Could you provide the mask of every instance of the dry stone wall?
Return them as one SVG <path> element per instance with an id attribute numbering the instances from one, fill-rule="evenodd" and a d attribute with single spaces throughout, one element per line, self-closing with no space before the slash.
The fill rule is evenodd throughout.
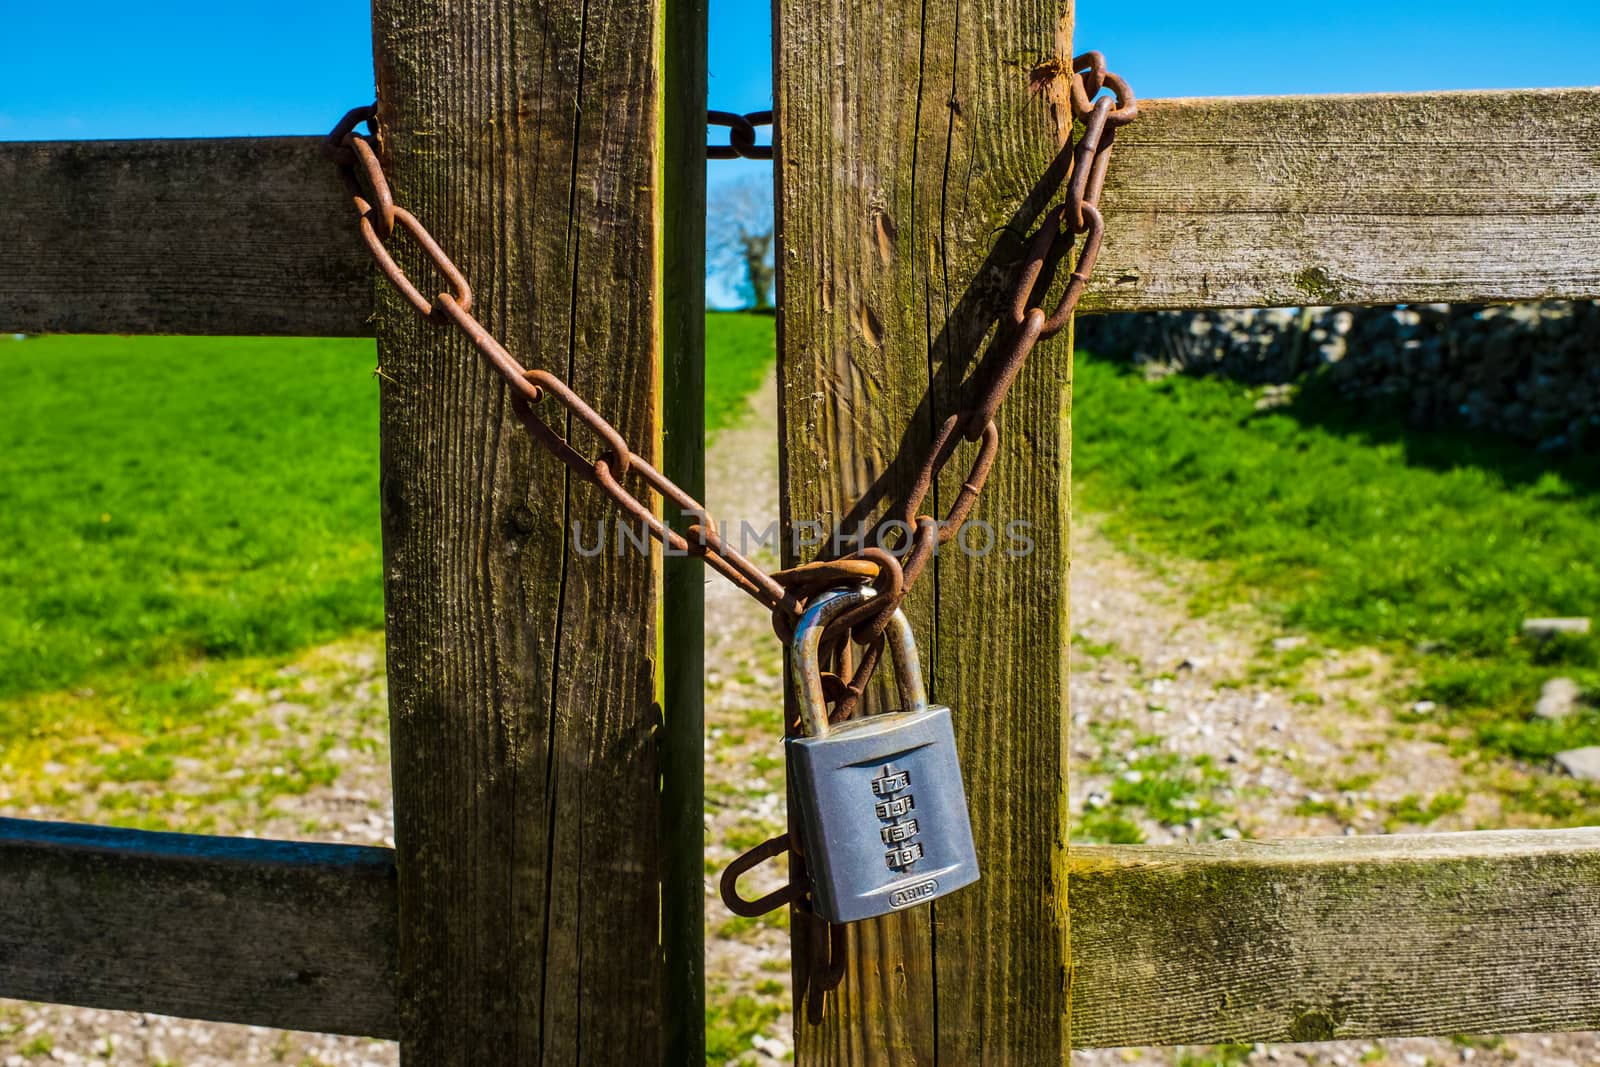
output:
<path id="1" fill-rule="evenodd" d="M 1078 347 L 1105 355 L 1132 359 L 1154 375 L 1177 373 L 1218 375 L 1253 384 L 1288 384 L 1315 374 L 1349 399 L 1397 401 L 1416 425 L 1455 425 L 1492 432 L 1545 448 L 1593 450 L 1600 446 L 1600 303 L 1547 302 L 1509 305 L 1418 305 L 1383 308 L 1328 307 L 1123 314 L 1079 318 Z"/>

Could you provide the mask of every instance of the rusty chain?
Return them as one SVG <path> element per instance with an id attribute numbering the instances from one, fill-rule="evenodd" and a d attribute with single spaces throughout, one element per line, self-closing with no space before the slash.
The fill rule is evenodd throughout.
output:
<path id="1" fill-rule="evenodd" d="M 850 664 L 850 641 L 830 634 L 834 669 L 826 680 L 834 706 L 829 718 L 840 721 L 853 715 L 881 655 L 883 630 L 939 548 L 959 534 L 991 472 L 1000 444 L 995 414 L 1035 346 L 1065 328 L 1083 296 L 1103 242 L 1104 228 L 1099 206 L 1117 129 L 1137 118 L 1137 100 L 1125 80 L 1108 70 L 1102 53 L 1091 51 L 1073 59 L 1070 73 L 1054 62 L 1041 65 L 1034 78 L 1041 84 L 1069 74 L 1072 112 L 1084 130 L 1073 145 L 1064 201 L 1048 211 L 1033 238 L 1007 301 L 996 347 L 974 377 L 981 385 L 968 405 L 947 417 L 937 432 L 904 500 L 878 524 L 873 544 L 836 561 L 800 566 L 774 576 L 789 589 L 810 596 L 842 581 L 841 562 L 878 563 L 877 573 L 868 578 L 880 594 L 836 620 L 866 649 L 858 665 Z M 963 442 L 978 444 L 968 473 L 942 520 L 922 513 L 922 506 L 939 476 Z M 1050 282 L 1045 268 L 1072 254 L 1078 235 L 1085 237 L 1061 296 L 1047 315 L 1043 305 Z M 893 546 L 884 545 L 885 537 L 900 534 Z"/>
<path id="2" fill-rule="evenodd" d="M 629 447 L 621 434 L 554 373 L 526 368 L 470 313 L 474 297 L 463 275 L 422 224 L 406 210 L 394 204 L 378 156 L 369 139 L 355 133 L 359 124 L 372 122 L 375 105 L 351 110 L 336 126 L 325 143 L 325 155 L 338 166 L 357 212 L 360 231 L 381 272 L 423 318 L 457 326 L 511 387 L 514 413 L 531 434 L 576 474 L 598 486 L 624 513 L 644 524 L 652 535 L 677 553 L 699 556 L 734 584 L 780 616 L 797 617 L 803 606 L 788 590 L 722 539 L 706 509 Z M 429 261 L 449 283 L 449 290 L 429 301 L 406 275 L 384 243 L 397 224 L 410 235 Z M 535 407 L 549 395 L 599 440 L 602 450 L 591 460 L 535 414 Z M 697 520 L 682 534 L 668 527 L 622 480 L 630 475 Z"/>
<path id="3" fill-rule="evenodd" d="M 725 127 L 729 129 L 729 145 L 708 144 L 706 151 L 708 160 L 722 160 L 740 158 L 771 161 L 774 157 L 772 145 L 757 145 L 755 138 L 755 126 L 771 126 L 774 117 L 770 110 L 742 114 L 718 111 L 708 111 L 707 121 L 709 126 Z"/>
<path id="4" fill-rule="evenodd" d="M 512 389 L 513 412 L 531 434 L 576 474 L 598 486 L 614 504 L 677 554 L 696 555 L 771 611 L 779 636 L 788 636 L 810 596 L 844 582 L 871 582 L 879 594 L 834 622 L 828 633 L 827 695 L 835 704 L 831 719 L 851 716 L 881 656 L 883 630 L 940 546 L 955 538 L 972 510 L 994 464 L 1000 440 L 994 416 L 1035 345 L 1063 329 L 1083 295 L 1104 237 L 1099 205 L 1117 129 L 1137 117 L 1137 103 L 1126 82 L 1109 70 L 1098 51 L 1074 58 L 1069 72 L 1058 61 L 1040 66 L 1046 80 L 1069 75 L 1072 112 L 1084 130 L 1073 146 L 1064 200 L 1048 212 L 1030 244 L 1004 312 L 1000 339 L 975 378 L 983 383 L 970 403 L 944 420 L 904 500 L 879 523 L 871 543 L 845 556 L 768 574 L 724 540 L 706 509 L 626 444 L 620 433 L 552 372 L 526 369 L 471 313 L 473 297 L 466 278 L 415 215 L 395 204 L 373 140 L 376 105 L 351 109 L 331 131 L 323 147 L 351 195 L 361 235 L 383 275 L 422 317 L 459 328 Z M 730 129 L 728 146 L 707 145 L 707 158 L 773 159 L 773 147 L 755 144 L 755 127 L 772 124 L 771 111 L 741 114 L 711 111 L 707 124 Z M 406 232 L 449 286 L 430 301 L 396 262 L 386 244 L 398 228 Z M 922 513 L 922 506 L 938 477 L 963 443 L 976 443 L 977 451 L 961 487 L 942 520 Z M 601 450 L 589 459 L 534 411 L 546 397 L 552 398 L 596 438 Z M 668 526 L 624 479 L 642 484 L 695 520 L 681 533 Z M 1085 238 L 1063 292 L 1048 315 L 1043 306 L 1051 278 L 1045 269 L 1071 253 L 1080 234 Z M 858 663 L 853 659 L 852 640 L 864 647 Z M 884 543 L 892 530 L 902 534 L 893 544 Z"/>

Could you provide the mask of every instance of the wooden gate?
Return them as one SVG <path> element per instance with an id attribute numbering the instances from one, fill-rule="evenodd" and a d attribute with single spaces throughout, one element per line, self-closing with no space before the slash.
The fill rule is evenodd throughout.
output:
<path id="1" fill-rule="evenodd" d="M 571 553 L 567 530 L 607 514 L 597 494 L 529 445 L 511 423 L 504 391 L 459 338 L 416 319 L 373 275 L 338 184 L 311 138 L 0 144 L 0 329 L 31 331 L 377 335 L 383 372 L 382 479 L 398 850 L 248 841 L 0 821 L 0 995 L 401 1039 L 407 1063 L 694 1062 L 701 1052 L 700 574 L 691 561 Z M 1030 518 L 1038 548 L 1026 561 L 939 560 L 937 619 L 914 600 L 933 695 L 954 706 L 985 880 L 931 907 L 851 928 L 847 973 L 818 1025 L 801 1024 L 796 1059 L 806 1063 L 1056 1062 L 1080 1046 L 1600 1028 L 1600 829 L 1070 850 L 1066 804 L 1070 344 L 1039 350 L 1004 410 L 1007 443 L 978 514 Z M 1044 201 L 1038 184 L 1068 129 L 1029 75 L 1043 59 L 1071 56 L 1071 0 L 777 1 L 781 375 L 787 521 L 843 522 L 895 495 L 982 348 L 997 296 Z M 374 42 L 383 147 L 395 188 L 474 280 L 482 319 L 529 365 L 558 370 L 641 450 L 654 440 L 670 475 L 699 492 L 705 13 L 701 1 L 374 0 Z M 1600 91 L 1575 90 L 1151 102 L 1122 134 L 1104 202 L 1108 236 L 1086 308 L 1101 310 L 1600 297 Z M 798 989 L 812 956 L 796 951 Z"/>

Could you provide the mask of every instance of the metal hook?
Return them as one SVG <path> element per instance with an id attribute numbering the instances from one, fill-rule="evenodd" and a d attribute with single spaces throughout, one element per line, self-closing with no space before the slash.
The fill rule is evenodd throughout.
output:
<path id="1" fill-rule="evenodd" d="M 787 831 L 758 845 L 733 860 L 724 871 L 720 883 L 720 894 L 725 905 L 734 914 L 744 917 L 759 917 L 787 904 L 795 903 L 805 895 L 804 884 L 792 881 L 755 900 L 747 900 L 739 895 L 736 884 L 739 877 L 765 862 L 791 851 L 790 836 Z"/>

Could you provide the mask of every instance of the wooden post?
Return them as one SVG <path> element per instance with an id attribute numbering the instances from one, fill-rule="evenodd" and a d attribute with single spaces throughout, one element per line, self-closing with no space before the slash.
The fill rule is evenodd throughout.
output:
<path id="1" fill-rule="evenodd" d="M 777 32 L 780 235 L 780 336 L 784 517 L 789 529 L 814 520 L 848 535 L 902 494 L 939 421 L 959 407 L 1021 256 L 1021 244 L 1053 190 L 1040 184 L 1071 124 L 1060 90 L 1031 94 L 1030 75 L 1043 60 L 1070 57 L 1071 2 L 943 0 L 921 5 L 780 0 Z M 851 928 L 845 977 L 818 1025 L 797 1005 L 798 1063 L 1060 1063 L 1069 1055 L 1066 889 L 1067 578 L 1070 340 L 1064 335 L 1036 351 L 998 418 L 1004 443 L 976 516 L 994 532 L 994 546 L 980 558 L 946 548 L 909 603 L 936 701 L 952 705 L 983 877 L 980 883 L 926 907 Z M 927 511 L 941 514 L 964 477 L 972 452 L 962 451 L 945 471 Z M 796 926 L 796 990 L 803 993 L 816 968 L 803 923 Z M 980 527 L 968 542 L 975 553 L 985 549 Z"/>
<path id="2" fill-rule="evenodd" d="M 380 285 L 377 326 L 382 385 L 382 488 L 398 870 L 402 1057 L 427 1066 L 539 1062 L 656 1062 L 662 1054 L 663 976 L 660 935 L 664 863 L 658 751 L 659 553 L 617 550 L 615 514 L 599 492 L 538 449 L 511 416 L 506 390 L 458 332 L 421 320 Z M 473 282 L 479 318 L 526 364 L 559 372 L 644 455 L 657 452 L 662 327 L 661 18 L 657 0 L 573 4 L 551 0 L 374 0 L 374 32 L 381 135 L 396 198 L 414 211 Z M 548 403 L 541 412 L 589 455 L 598 445 Z M 607 548 L 591 556 L 576 550 L 574 530 L 590 548 L 603 522 Z M 423 279 L 415 248 L 397 239 L 403 264 Z"/>
<path id="3" fill-rule="evenodd" d="M 664 1064 L 692 1064 L 705 1060 L 704 937 L 704 634 L 706 566 L 694 557 L 665 558 L 662 637 L 665 683 L 665 718 L 662 735 L 663 946 L 666 969 Z M 664 0 L 665 20 L 663 216 L 665 220 L 664 323 L 664 472 L 697 500 L 705 500 L 705 274 L 707 39 L 707 0 Z M 686 517 L 668 514 L 668 521 L 681 528 Z"/>

